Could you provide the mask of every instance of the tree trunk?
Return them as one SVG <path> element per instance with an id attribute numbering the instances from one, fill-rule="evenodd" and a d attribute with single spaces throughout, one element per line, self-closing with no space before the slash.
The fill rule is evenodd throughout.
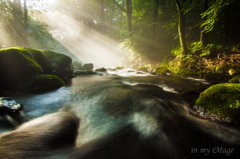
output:
<path id="1" fill-rule="evenodd" d="M 113 0 L 116 5 L 125 12 L 127 13 L 128 24 L 129 36 L 131 39 L 133 37 L 132 28 L 132 5 L 131 0 L 126 0 L 127 10 L 126 10 L 122 7 L 114 0 Z"/>
<path id="2" fill-rule="evenodd" d="M 204 28 L 204 26 L 201 27 L 201 32 L 200 41 L 204 47 L 208 44 L 209 38 L 209 33 L 205 33 L 203 32 Z M 204 13 L 208 8 L 208 1 L 210 0 L 203 0 L 203 4 L 202 13 Z M 202 24 L 207 18 L 208 17 L 203 17 L 205 18 L 202 18 Z"/>
<path id="3" fill-rule="evenodd" d="M 159 0 L 154 0 L 154 8 L 153 21 L 154 25 L 153 23 L 153 38 L 156 42 L 156 33 L 157 23 L 156 25 L 157 21 L 158 13 L 159 5 L 159 3 L 160 5 Z"/>
<path id="4" fill-rule="evenodd" d="M 112 35 L 112 30 L 113 20 L 113 16 L 115 3 L 113 2 L 112 12 L 111 16 L 111 20 L 110 31 L 110 39 Z"/>
<path id="5" fill-rule="evenodd" d="M 122 20 L 123 14 L 121 12 L 121 16 L 120 19 L 121 23 L 119 29 L 118 37 L 118 41 L 120 41 L 120 32 L 122 28 Z M 124 2 L 126 1 L 123 0 L 122 7 L 123 9 L 124 6 Z"/>
<path id="6" fill-rule="evenodd" d="M 132 38 L 133 37 L 132 28 L 132 5 L 131 0 L 126 0 L 127 10 L 128 23 L 129 37 Z"/>
<path id="7" fill-rule="evenodd" d="M 101 33 L 104 34 L 105 25 L 105 21 L 104 18 L 105 20 L 104 13 L 104 0 L 101 0 Z"/>
<path id="8" fill-rule="evenodd" d="M 186 34 L 185 30 L 186 28 L 184 11 L 183 10 L 183 6 L 186 0 L 175 0 L 179 14 L 179 20 L 178 29 L 180 42 L 181 48 L 183 54 L 187 54 L 188 52 L 186 45 L 186 37 L 185 39 Z"/>

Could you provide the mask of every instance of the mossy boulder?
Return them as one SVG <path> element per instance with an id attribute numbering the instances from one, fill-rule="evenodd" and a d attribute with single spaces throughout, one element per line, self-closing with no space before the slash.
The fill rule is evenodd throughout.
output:
<path id="1" fill-rule="evenodd" d="M 102 72 L 106 72 L 108 70 L 106 68 L 102 67 L 97 69 L 94 71 Z"/>
<path id="2" fill-rule="evenodd" d="M 73 74 L 76 75 L 91 75 L 96 74 L 98 73 L 93 71 L 87 70 L 76 70 L 78 71 L 73 71 Z"/>
<path id="3" fill-rule="evenodd" d="M 217 80 L 227 80 L 231 79 L 231 76 L 227 74 L 217 73 L 207 73 L 209 74 L 205 74 L 204 78 L 206 79 Z"/>
<path id="4" fill-rule="evenodd" d="M 240 83 L 240 76 L 236 76 L 234 77 L 228 81 L 231 83 Z"/>
<path id="5" fill-rule="evenodd" d="M 51 51 L 42 51 L 44 56 L 46 60 L 46 64 L 48 67 L 49 72 L 44 72 L 47 74 L 52 74 L 56 75 L 60 77 L 64 77 L 72 73 L 72 67 L 71 69 L 72 64 L 72 60 L 69 56 L 62 54 Z"/>
<path id="6" fill-rule="evenodd" d="M 43 71 L 43 73 L 47 73 L 52 71 L 51 70 L 49 67 L 50 67 L 47 62 L 43 53 L 42 50 L 35 49 L 29 48 L 27 48 L 27 51 L 31 53 L 35 61 L 42 67 Z"/>
<path id="7" fill-rule="evenodd" d="M 82 65 L 81 62 L 77 61 L 73 61 L 75 62 L 72 62 L 72 68 L 77 69 L 82 69 Z"/>
<path id="8" fill-rule="evenodd" d="M 83 65 L 83 70 L 87 70 L 92 71 L 94 67 L 92 63 L 87 63 Z"/>
<path id="9" fill-rule="evenodd" d="M 48 91 L 52 90 L 57 89 L 65 85 L 64 81 L 55 75 L 51 75 L 41 74 L 43 75 L 39 75 L 32 79 L 31 86 L 30 85 L 31 92 L 41 92 Z"/>
<path id="10" fill-rule="evenodd" d="M 121 70 L 125 68 L 122 66 L 118 66 L 114 68 L 117 70 Z"/>
<path id="11" fill-rule="evenodd" d="M 220 65 L 216 67 L 215 72 L 218 73 L 228 73 L 231 68 L 232 70 L 231 66 L 225 65 Z"/>
<path id="12" fill-rule="evenodd" d="M 213 85 L 203 92 L 200 95 L 195 104 L 203 108 L 211 114 L 216 114 L 220 115 L 224 117 L 227 117 L 234 121 L 240 121 L 240 84 L 232 83 L 223 83 L 221 84 Z"/>
<path id="13" fill-rule="evenodd" d="M 1 89 L 6 90 L 12 89 L 19 85 L 23 83 L 28 79 L 40 74 L 44 72 L 43 71 L 41 67 L 34 59 L 31 53 L 27 51 L 28 50 L 20 47 L 15 47 L 13 48 L 1 49 L 0 52 L 0 74 L 1 76 L 0 81 L 0 85 Z"/>
<path id="14" fill-rule="evenodd" d="M 240 73 L 238 72 L 240 71 L 238 71 L 234 69 L 230 69 L 229 72 L 230 75 L 233 76 Z"/>
<path id="15" fill-rule="evenodd" d="M 154 73 L 160 74 L 161 75 L 166 73 L 170 73 L 170 72 L 168 68 L 164 66 L 161 66 L 157 68 L 154 70 Z"/>
<path id="16" fill-rule="evenodd" d="M 138 70 L 139 71 L 148 72 L 148 68 L 145 66 L 141 66 L 143 67 L 138 67 L 137 71 Z"/>

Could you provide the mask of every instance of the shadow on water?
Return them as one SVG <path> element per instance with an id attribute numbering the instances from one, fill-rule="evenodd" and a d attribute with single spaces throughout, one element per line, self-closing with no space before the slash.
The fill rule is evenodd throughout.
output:
<path id="1" fill-rule="evenodd" d="M 240 154 L 239 135 L 239 131 L 233 128 L 227 128 L 216 123 L 196 117 L 190 114 L 190 110 L 187 105 L 180 96 L 179 93 L 209 86 L 210 84 L 203 80 L 199 79 L 188 79 L 177 76 L 147 76 L 131 77 L 109 76 L 81 76 L 73 79 L 72 84 L 50 93 L 39 95 L 20 96 L 15 99 L 26 105 L 26 110 L 30 113 L 41 111 L 41 113 L 31 117 L 34 118 L 46 114 L 50 114 L 25 123 L 15 130 L 5 133 L 0 136 L 0 155 L 5 157 L 12 147 L 19 151 L 11 151 L 12 158 L 34 158 L 34 157 L 86 159 L 96 158 L 105 159 L 128 159 L 132 158 L 145 159 L 168 158 L 238 158 Z M 64 136 L 70 136 L 74 136 L 69 143 L 75 145 L 72 147 L 62 147 L 67 141 Z M 80 127 L 75 121 L 79 119 Z M 52 149 L 57 143 L 59 147 Z M 46 136 L 48 141 L 45 140 L 41 141 Z M 30 140 L 28 143 L 22 140 Z M 19 139 L 15 139 L 16 135 Z M 21 136 L 25 137 L 21 140 Z M 44 148 L 44 152 L 40 150 Z M 35 156 L 31 156 L 34 152 Z"/>

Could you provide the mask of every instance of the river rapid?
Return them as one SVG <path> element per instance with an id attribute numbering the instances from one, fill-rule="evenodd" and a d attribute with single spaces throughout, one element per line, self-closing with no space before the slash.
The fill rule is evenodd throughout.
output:
<path id="1" fill-rule="evenodd" d="M 104 159 L 151 159 L 168 158 L 172 159 L 183 158 L 239 158 L 240 152 L 240 139 L 239 130 L 219 124 L 215 122 L 194 115 L 193 110 L 189 108 L 188 104 L 179 96 L 183 92 L 206 88 L 213 84 L 203 79 L 198 79 L 173 75 L 157 76 L 144 73 L 137 73 L 127 69 L 115 71 L 108 71 L 108 74 L 96 75 L 78 76 L 74 78 L 65 86 L 55 91 L 39 94 L 27 94 L 10 96 L 24 105 L 24 111 L 20 120 L 21 125 L 16 128 L 11 127 L 4 120 L 0 118 L 0 157 L 7 158 L 70 158 L 89 159 L 93 158 Z"/>

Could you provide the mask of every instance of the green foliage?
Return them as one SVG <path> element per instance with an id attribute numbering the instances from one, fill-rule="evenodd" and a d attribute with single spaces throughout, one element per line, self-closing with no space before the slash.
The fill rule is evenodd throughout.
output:
<path id="1" fill-rule="evenodd" d="M 216 73 L 228 73 L 231 68 L 231 66 L 225 65 L 218 65 L 215 70 Z"/>
<path id="2" fill-rule="evenodd" d="M 233 120 L 235 121 L 239 121 L 240 119 L 240 106 L 239 102 L 240 98 L 240 84 L 236 84 L 224 83 L 225 84 L 220 84 L 214 85 L 210 87 L 206 90 L 200 94 L 200 96 L 196 102 L 196 105 L 201 107 L 203 108 L 210 113 L 220 115 L 224 117 L 228 117 Z"/>
<path id="3" fill-rule="evenodd" d="M 157 73 L 161 75 L 170 71 L 168 69 L 166 66 L 161 66 L 157 68 L 154 70 L 154 73 Z"/>
<path id="4" fill-rule="evenodd" d="M 31 85 L 30 88 L 31 86 L 31 91 L 34 92 L 39 92 L 48 91 L 52 90 L 57 89 L 65 85 L 64 81 L 58 77 L 54 75 L 50 75 L 42 74 L 43 75 L 39 75 L 32 79 Z"/>

